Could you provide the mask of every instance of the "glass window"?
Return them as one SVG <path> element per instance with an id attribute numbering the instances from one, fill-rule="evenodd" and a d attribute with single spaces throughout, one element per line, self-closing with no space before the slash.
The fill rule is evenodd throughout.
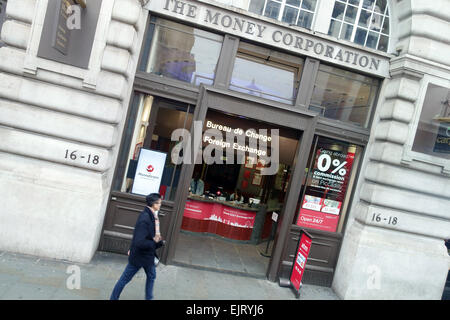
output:
<path id="1" fill-rule="evenodd" d="M 375 3 L 376 0 L 363 0 L 363 4 L 362 2 L 364 8 L 369 10 L 373 10 Z"/>
<path id="2" fill-rule="evenodd" d="M 190 83 L 194 85 L 199 85 L 202 83 L 212 85 L 215 78 L 215 72 L 223 41 L 223 37 L 215 34 L 167 20 L 156 18 L 152 18 L 150 25 L 149 23 L 148 37 L 143 50 L 143 54 L 140 67 L 140 71 L 154 74 Z"/>
<path id="3" fill-rule="evenodd" d="M 284 11 L 282 19 L 282 21 L 291 24 L 295 24 L 297 20 L 298 10 L 294 8 L 287 6 Z"/>
<path id="4" fill-rule="evenodd" d="M 450 159 L 450 89 L 433 84 L 429 84 L 427 90 L 421 113 L 412 148 L 412 151 L 418 152 L 446 159 Z"/>
<path id="5" fill-rule="evenodd" d="M 313 12 L 315 11 L 317 0 L 303 0 L 301 6 L 304 9 L 309 10 Z"/>
<path id="6" fill-rule="evenodd" d="M 363 46 L 382 51 L 387 52 L 389 39 L 389 11 L 386 0 L 336 0 L 334 6 L 328 34 L 338 38 L 351 41 Z M 348 24 L 343 24 L 339 21 L 345 21 Z M 352 29 L 347 25 L 352 24 Z"/>
<path id="7" fill-rule="evenodd" d="M 379 86 L 379 81 L 360 74 L 321 64 L 320 65 L 311 100 L 310 110 L 317 111 L 324 117 L 338 120 L 367 128 L 370 115 Z"/>
<path id="8" fill-rule="evenodd" d="M 264 1 L 251 1 L 248 12 L 249 11 L 260 15 L 262 15 L 265 5 Z"/>
<path id="9" fill-rule="evenodd" d="M 363 45 L 366 43 L 367 31 L 366 29 L 361 28 L 357 28 L 357 30 L 354 38 L 354 42 L 358 44 Z"/>
<path id="10" fill-rule="evenodd" d="M 351 6 L 347 6 L 346 12 L 345 15 L 345 21 L 354 24 L 356 19 L 357 11 L 357 7 Z"/>
<path id="11" fill-rule="evenodd" d="M 378 45 L 378 50 L 385 51 L 387 51 L 388 43 L 388 37 L 383 35 L 381 35 L 380 38 Z"/>
<path id="12" fill-rule="evenodd" d="M 341 28 L 341 22 L 340 22 L 336 20 L 332 20 L 330 24 L 330 28 L 329 29 L 328 34 L 333 36 L 335 37 L 339 37 L 339 32 Z"/>
<path id="13" fill-rule="evenodd" d="M 383 20 L 383 16 L 379 15 L 380 14 L 373 13 L 371 21 L 371 24 L 370 29 L 375 31 L 380 32 L 381 28 L 382 20 Z"/>
<path id="14" fill-rule="evenodd" d="M 287 2 L 286 3 L 290 5 L 297 6 L 297 7 L 300 6 L 301 0 L 287 0 Z"/>
<path id="15" fill-rule="evenodd" d="M 353 26 L 349 24 L 344 24 L 344 26 L 341 31 L 341 36 L 339 37 L 346 40 L 350 40 L 353 28 Z"/>
<path id="16" fill-rule="evenodd" d="M 277 52 L 260 48 L 242 42 L 236 58 L 229 89 L 288 104 L 293 104 L 297 93 L 303 63 L 302 59 Z"/>
<path id="17" fill-rule="evenodd" d="M 379 33 L 369 32 L 368 37 L 366 42 L 366 46 L 370 48 L 376 49 L 377 47 L 378 40 L 379 38 Z"/>
<path id="18" fill-rule="evenodd" d="M 119 158 L 118 170 L 114 185 L 114 190 L 128 193 L 132 193 L 133 184 L 136 173 L 136 169 L 140 154 L 140 149 L 146 149 L 161 152 L 166 154 L 166 161 L 159 191 L 165 200 L 173 201 L 175 197 L 181 170 L 181 165 L 172 164 L 171 153 L 177 142 L 171 141 L 172 132 L 177 129 L 185 129 L 189 130 L 192 124 L 194 106 L 169 100 L 136 93 L 132 103 L 131 112 L 124 136 L 124 150 Z"/>
<path id="19" fill-rule="evenodd" d="M 253 13 L 260 14 L 270 18 L 285 22 L 291 25 L 296 25 L 304 28 L 311 29 L 317 3 L 317 0 L 251 0 L 249 4 L 248 10 Z"/>
<path id="20" fill-rule="evenodd" d="M 275 19 L 278 19 L 279 17 L 280 10 L 281 6 L 281 3 L 274 1 L 269 1 L 266 5 L 264 13 L 264 16 Z"/>
<path id="21" fill-rule="evenodd" d="M 342 20 L 344 14 L 345 8 L 345 4 L 340 2 L 336 2 L 332 15 L 332 17 L 338 20 Z"/>
<path id="22" fill-rule="evenodd" d="M 4 22 L 4 21 L 6 18 L 6 10 L 7 0 L 0 0 L 0 35 L 1 33 L 2 26 Z M 0 38 L 0 46 L 1 48 L 4 44 Z"/>
<path id="23" fill-rule="evenodd" d="M 389 34 L 389 18 L 387 17 L 384 18 L 382 33 L 385 34 Z"/>
<path id="24" fill-rule="evenodd" d="M 359 21 L 358 25 L 362 27 L 367 28 L 369 27 L 370 20 L 372 13 L 368 11 L 364 10 L 361 10 Z"/>
<path id="25" fill-rule="evenodd" d="M 332 232 L 341 232 L 351 192 L 361 154 L 362 148 L 356 145 L 347 142 L 316 136 L 314 142 L 309 158 L 306 178 L 303 182 L 295 216 L 293 223 L 298 226 Z"/>
<path id="26" fill-rule="evenodd" d="M 386 1 L 378 0 L 377 0 L 376 4 L 382 13 L 383 12 L 384 12 L 386 8 L 387 4 L 387 2 Z"/>
<path id="27" fill-rule="evenodd" d="M 311 29 L 312 22 L 313 18 L 313 14 L 309 12 L 305 11 L 301 10 L 299 16 L 297 23 L 297 26 L 303 27 L 309 29 Z"/>

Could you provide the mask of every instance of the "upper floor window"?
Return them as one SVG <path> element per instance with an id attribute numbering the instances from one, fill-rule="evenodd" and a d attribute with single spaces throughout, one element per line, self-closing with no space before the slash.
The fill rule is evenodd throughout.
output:
<path id="1" fill-rule="evenodd" d="M 0 33 L 1 35 L 2 26 L 6 17 L 6 8 L 7 0 L 0 0 Z M 3 45 L 3 43 L 1 39 L 0 40 L 0 47 L 4 46 Z"/>
<path id="2" fill-rule="evenodd" d="M 145 72 L 197 85 L 203 83 L 209 85 L 213 84 L 215 77 L 215 70 L 222 47 L 223 37 L 218 35 L 185 25 L 163 19 L 152 17 L 148 29 L 148 34 L 142 52 L 141 64 L 139 70 Z"/>
<path id="3" fill-rule="evenodd" d="M 331 21 L 328 32 L 328 34 L 338 38 L 354 42 L 361 45 L 374 49 L 387 52 L 389 41 L 389 10 L 386 0 L 335 0 Z"/>
<path id="4" fill-rule="evenodd" d="M 328 65 L 321 64 L 316 79 L 309 109 L 317 112 L 326 118 L 338 120 L 358 126 L 368 128 L 371 111 L 374 105 L 380 82 L 376 79 Z"/>
<path id="5" fill-rule="evenodd" d="M 251 0 L 248 11 L 258 14 L 284 22 L 293 25 L 299 26 L 304 28 L 311 29 L 314 16 L 317 4 L 317 0 Z"/>
<path id="6" fill-rule="evenodd" d="M 297 94 L 302 70 L 304 61 L 300 58 L 279 52 L 259 47 L 241 41 L 237 54 L 230 83 L 230 90 L 237 91 L 275 101 L 293 105 Z"/>

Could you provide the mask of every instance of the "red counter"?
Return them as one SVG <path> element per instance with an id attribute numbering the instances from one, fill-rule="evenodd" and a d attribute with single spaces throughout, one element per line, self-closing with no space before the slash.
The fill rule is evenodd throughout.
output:
<path id="1" fill-rule="evenodd" d="M 247 209 L 239 208 L 231 204 L 204 199 L 198 200 L 190 198 L 186 202 L 181 229 L 186 231 L 195 232 L 215 234 L 231 239 L 238 240 L 250 240 L 255 222 L 257 209 Z"/>

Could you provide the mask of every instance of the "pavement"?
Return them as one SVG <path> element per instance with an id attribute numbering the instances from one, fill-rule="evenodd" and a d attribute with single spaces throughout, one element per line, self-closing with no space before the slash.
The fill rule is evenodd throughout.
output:
<path id="1" fill-rule="evenodd" d="M 89 264 L 82 264 L 6 252 L 0 252 L 0 300 L 108 300 L 115 284 L 122 273 L 127 263 L 127 256 L 104 252 L 97 252 Z M 154 300 L 297 300 L 291 289 L 283 287 L 267 280 L 174 265 L 165 265 L 161 263 L 157 266 L 157 276 L 154 287 Z M 142 268 L 121 293 L 121 300 L 144 300 L 145 274 Z M 302 285 L 300 300 L 339 300 L 331 288 L 309 285 Z"/>

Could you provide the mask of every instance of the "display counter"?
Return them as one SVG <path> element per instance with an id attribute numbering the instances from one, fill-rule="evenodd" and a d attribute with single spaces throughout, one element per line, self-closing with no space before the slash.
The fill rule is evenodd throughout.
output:
<path id="1" fill-rule="evenodd" d="M 266 220 L 266 206 L 262 205 L 256 208 L 250 207 L 246 205 L 239 204 L 228 201 L 220 201 L 197 196 L 189 196 L 186 202 L 181 229 L 189 232 L 204 233 L 221 236 L 229 239 L 251 243 L 259 243 L 261 239 L 263 227 Z"/>

